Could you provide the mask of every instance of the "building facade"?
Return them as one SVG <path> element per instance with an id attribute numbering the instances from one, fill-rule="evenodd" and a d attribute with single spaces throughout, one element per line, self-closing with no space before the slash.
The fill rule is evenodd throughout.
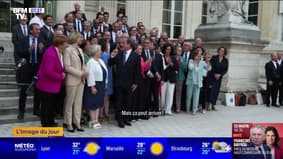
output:
<path id="1" fill-rule="evenodd" d="M 141 20 L 144 24 L 148 32 L 153 27 L 158 27 L 160 32 L 166 31 L 171 39 L 176 39 L 179 35 L 183 35 L 186 39 L 191 40 L 195 38 L 195 31 L 199 25 L 205 25 L 208 14 L 211 10 L 208 5 L 209 0 L 163 0 L 165 1 L 155 0 L 138 1 L 128 0 L 97 0 L 75 1 L 68 1 L 62 0 L 58 1 L 46 0 L 0 0 L 0 44 L 7 46 L 6 51 L 12 52 L 11 35 L 11 28 L 16 22 L 15 17 L 9 9 L 15 7 L 45 7 L 45 13 L 53 15 L 55 22 L 63 22 L 65 13 L 75 10 L 73 4 L 76 2 L 80 4 L 83 11 L 88 19 L 92 21 L 101 7 L 104 7 L 106 11 L 110 13 L 110 17 L 109 22 L 113 22 L 116 18 L 116 14 L 118 10 L 123 10 L 128 17 L 128 22 L 130 26 L 135 25 Z M 263 88 L 265 83 L 263 65 L 269 58 L 268 54 L 275 51 L 278 52 L 283 52 L 283 0 L 248 0 L 248 20 L 258 26 L 261 32 L 261 39 L 269 42 L 268 46 L 265 47 L 263 51 L 258 65 L 259 67 L 258 73 L 254 74 L 254 76 L 259 76 L 259 82 L 261 82 Z"/>

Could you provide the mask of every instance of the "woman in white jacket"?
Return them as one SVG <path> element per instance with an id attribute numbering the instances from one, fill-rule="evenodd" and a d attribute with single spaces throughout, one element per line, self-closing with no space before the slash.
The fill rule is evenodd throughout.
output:
<path id="1" fill-rule="evenodd" d="M 107 68 L 103 61 L 103 60 L 100 59 L 101 55 L 101 46 L 96 44 L 91 46 L 91 50 L 90 55 L 91 57 L 87 64 L 87 69 L 89 73 L 89 75 L 87 81 L 88 89 L 87 87 L 86 103 L 86 107 L 89 112 L 90 116 L 90 120 L 89 125 L 90 128 L 100 128 L 102 127 L 98 120 L 99 114 L 99 109 L 103 107 L 104 105 L 104 100 L 105 90 L 107 87 L 107 79 L 108 73 Z"/>

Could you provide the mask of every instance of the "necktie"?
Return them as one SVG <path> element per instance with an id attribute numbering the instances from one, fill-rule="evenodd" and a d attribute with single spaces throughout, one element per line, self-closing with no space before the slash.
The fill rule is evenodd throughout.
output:
<path id="1" fill-rule="evenodd" d="M 81 21 L 79 19 L 78 23 L 79 21 L 79 32 L 81 32 Z"/>
<path id="2" fill-rule="evenodd" d="M 280 67 L 278 62 L 276 62 L 276 68 L 278 69 Z"/>
<path id="3" fill-rule="evenodd" d="M 27 26 L 23 26 L 23 32 L 24 36 L 27 36 L 26 27 Z"/>
<path id="4" fill-rule="evenodd" d="M 124 52 L 123 55 L 123 64 L 127 63 L 126 62 L 126 52 Z"/>
<path id="5" fill-rule="evenodd" d="M 265 159 L 265 154 L 264 156 L 263 151 L 261 147 L 258 147 L 258 149 L 260 152 L 260 159 Z"/>
<path id="6" fill-rule="evenodd" d="M 35 63 L 35 46 L 36 48 L 35 43 L 35 38 L 32 38 L 32 44 L 30 45 L 34 45 L 34 49 L 33 47 L 31 54 L 31 58 L 30 63 Z"/>

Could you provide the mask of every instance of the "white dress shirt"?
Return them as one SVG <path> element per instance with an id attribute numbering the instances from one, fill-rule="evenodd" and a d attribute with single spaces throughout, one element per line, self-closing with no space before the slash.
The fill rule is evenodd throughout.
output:
<path id="1" fill-rule="evenodd" d="M 132 51 L 132 49 L 131 49 L 126 52 L 126 56 L 125 63 L 126 63 Z"/>
<path id="2" fill-rule="evenodd" d="M 63 68 L 63 57 L 62 53 L 60 53 L 58 48 L 56 46 L 55 49 L 59 58 L 60 62 Z"/>

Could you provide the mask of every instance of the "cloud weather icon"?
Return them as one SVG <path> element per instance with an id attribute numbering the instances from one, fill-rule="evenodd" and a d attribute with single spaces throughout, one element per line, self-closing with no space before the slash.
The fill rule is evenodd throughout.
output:
<path id="1" fill-rule="evenodd" d="M 231 146 L 229 145 L 225 142 L 220 142 L 216 141 L 214 142 L 213 143 L 213 147 L 212 148 L 215 152 L 220 153 L 224 153 L 232 151 L 231 150 Z"/>

